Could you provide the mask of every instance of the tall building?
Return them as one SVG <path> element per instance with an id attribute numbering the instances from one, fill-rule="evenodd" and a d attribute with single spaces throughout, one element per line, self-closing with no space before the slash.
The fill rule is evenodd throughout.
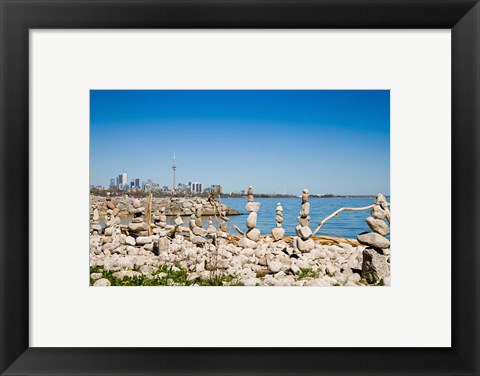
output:
<path id="1" fill-rule="evenodd" d="M 115 178 L 111 178 L 110 181 L 110 188 L 114 188 L 115 186 Z"/>
<path id="2" fill-rule="evenodd" d="M 123 172 L 122 177 L 122 184 L 123 186 L 127 186 L 128 188 L 128 184 L 127 173 L 125 172 Z"/>
<path id="3" fill-rule="evenodd" d="M 124 183 L 123 182 L 123 175 L 120 174 L 117 179 L 118 179 L 118 184 L 116 185 L 120 188 L 122 187 Z"/>
<path id="4" fill-rule="evenodd" d="M 198 182 L 193 182 L 191 186 L 191 192 L 194 193 L 202 193 L 203 191 L 202 186 L 203 188 L 202 183 Z"/>
<path id="5" fill-rule="evenodd" d="M 140 186 L 140 179 L 138 178 L 136 179 L 135 180 L 135 188 L 138 188 L 139 190 Z"/>
<path id="6" fill-rule="evenodd" d="M 172 191 L 175 191 L 176 185 L 176 166 L 175 153 L 174 151 L 173 158 L 173 163 L 172 167 L 173 173 L 173 180 Z"/>

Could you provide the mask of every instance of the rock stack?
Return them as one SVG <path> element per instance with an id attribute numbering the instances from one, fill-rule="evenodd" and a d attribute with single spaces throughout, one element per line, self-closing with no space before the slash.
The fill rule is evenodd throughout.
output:
<path id="1" fill-rule="evenodd" d="M 226 215 L 226 211 L 222 211 L 221 214 L 220 218 L 218 220 L 218 226 L 217 237 L 222 239 L 226 239 L 228 235 L 228 223 L 229 219 Z"/>
<path id="2" fill-rule="evenodd" d="M 309 252 L 315 247 L 315 243 L 312 238 L 312 231 L 309 226 L 310 226 L 310 204 L 308 201 L 308 189 L 304 189 L 302 193 L 302 202 L 300 215 L 297 218 L 299 224 L 296 228 L 296 232 L 297 236 L 295 243 L 297 249 L 302 252 Z"/>
<path id="3" fill-rule="evenodd" d="M 90 221 L 90 233 L 93 233 L 95 230 L 97 233 L 101 232 L 102 228 L 100 224 L 99 223 L 99 212 L 98 207 L 95 203 L 92 207 L 93 211 L 91 220 Z"/>
<path id="4" fill-rule="evenodd" d="M 368 232 L 357 235 L 357 239 L 360 243 L 379 250 L 388 249 L 390 246 L 390 241 L 386 237 L 389 233 L 389 225 L 384 221 L 385 217 L 389 218 L 389 214 L 388 205 L 384 195 L 379 193 L 376 197 L 375 203 L 371 211 L 371 216 L 366 219 L 367 224 L 371 228 L 372 232 Z"/>
<path id="5" fill-rule="evenodd" d="M 274 241 L 277 241 L 282 240 L 283 236 L 284 236 L 285 232 L 284 228 L 282 227 L 283 219 L 283 209 L 280 202 L 276 204 L 276 218 L 275 216 L 276 223 L 276 227 L 272 229 L 272 234 Z"/>
<path id="6" fill-rule="evenodd" d="M 201 220 L 198 222 L 196 216 L 197 215 L 192 214 L 191 216 L 191 220 L 189 221 L 190 235 L 190 241 L 194 244 L 201 244 L 205 243 L 205 238 L 207 235 L 207 230 L 206 230 L 202 227 L 198 226 L 198 223 L 202 223 Z"/>
<path id="7" fill-rule="evenodd" d="M 389 227 L 384 218 L 390 219 L 390 214 L 385 196 L 382 194 L 377 194 L 374 205 L 371 211 L 371 216 L 365 220 L 372 231 L 357 235 L 357 240 L 362 244 L 368 246 L 363 252 L 362 275 L 367 282 L 375 285 L 381 281 L 388 286 L 390 283 L 390 265 L 389 261 L 390 249 L 390 242 L 386 237 L 389 233 Z"/>
<path id="8" fill-rule="evenodd" d="M 174 221 L 174 226 L 175 226 L 174 230 L 175 234 L 175 238 L 179 239 L 183 239 L 183 227 L 182 229 L 183 221 L 182 219 L 178 213 Z"/>
<path id="9" fill-rule="evenodd" d="M 246 210 L 250 213 L 247 219 L 246 224 L 248 230 L 246 234 L 247 238 L 253 241 L 258 241 L 260 238 L 260 230 L 256 228 L 257 217 L 257 213 L 260 207 L 260 202 L 254 202 L 253 191 L 252 187 L 250 185 L 247 193 L 248 197 L 248 201 L 246 205 Z"/>
<path id="10" fill-rule="evenodd" d="M 134 199 L 132 203 L 132 207 L 129 208 L 129 213 L 133 215 L 132 221 L 128 226 L 128 231 L 134 233 L 139 236 L 147 235 L 147 225 L 144 221 L 145 206 L 143 207 L 138 199 Z"/>

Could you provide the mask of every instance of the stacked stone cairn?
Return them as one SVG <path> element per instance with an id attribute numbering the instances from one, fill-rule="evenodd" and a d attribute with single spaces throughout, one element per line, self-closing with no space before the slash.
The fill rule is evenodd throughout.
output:
<path id="1" fill-rule="evenodd" d="M 229 219 L 226 215 L 226 211 L 222 211 L 220 216 L 218 220 L 218 224 L 217 239 L 227 239 L 228 235 L 228 223 Z"/>
<path id="2" fill-rule="evenodd" d="M 247 219 L 246 224 L 248 230 L 246 234 L 247 238 L 253 241 L 258 241 L 260 238 L 260 230 L 256 228 L 257 218 L 257 213 L 260 207 L 260 202 L 254 202 L 253 191 L 252 187 L 249 185 L 248 192 L 248 201 L 246 205 L 246 210 L 250 213 Z"/>
<path id="3" fill-rule="evenodd" d="M 276 227 L 272 229 L 272 236 L 274 240 L 274 241 L 278 241 L 282 240 L 285 233 L 285 231 L 283 227 L 282 228 L 283 218 L 283 206 L 282 208 L 280 201 L 276 206 L 276 218 L 275 216 L 276 223 Z"/>
<path id="4" fill-rule="evenodd" d="M 101 232 L 102 228 L 100 224 L 99 223 L 99 219 L 100 215 L 99 214 L 98 205 L 95 204 L 91 206 L 93 210 L 92 217 L 90 221 L 90 232 L 92 235 L 95 231 L 96 234 L 100 232 Z"/>
<path id="5" fill-rule="evenodd" d="M 389 213 L 388 204 L 383 194 L 377 194 L 373 208 L 371 210 L 371 216 L 365 220 L 372 231 L 357 235 L 357 240 L 362 244 L 368 246 L 363 252 L 362 275 L 368 283 L 375 284 L 382 282 L 386 285 L 390 285 L 390 241 L 385 237 L 390 233 L 389 225 L 385 222 L 385 218 L 389 218 Z"/>
<path id="6" fill-rule="evenodd" d="M 135 234 L 137 236 L 143 236 L 148 235 L 147 230 L 147 225 L 144 220 L 145 211 L 145 207 L 141 206 L 140 200 L 134 198 L 132 205 L 129 209 L 129 213 L 133 215 L 132 222 L 128 226 L 128 231 Z"/>
<path id="7" fill-rule="evenodd" d="M 183 228 L 182 226 L 184 223 L 179 213 L 177 215 L 174 221 L 174 228 L 175 238 L 178 239 L 183 239 Z"/>
<path id="8" fill-rule="evenodd" d="M 155 219 L 155 225 L 158 226 L 158 233 L 159 237 L 158 242 L 158 246 L 159 252 L 169 251 L 168 250 L 170 246 L 170 242 L 167 236 L 168 232 L 165 228 L 167 223 L 167 217 L 165 213 L 165 207 L 160 207 L 158 211 L 159 212 Z"/>
<path id="9" fill-rule="evenodd" d="M 295 247 L 301 252 L 309 252 L 315 247 L 315 243 L 312 237 L 312 231 L 309 226 L 310 226 L 310 204 L 308 201 L 308 197 L 309 193 L 308 189 L 304 189 L 302 193 L 302 202 L 300 215 L 297 218 L 299 224 L 296 228 L 296 233 L 298 237 L 295 240 Z"/>
<path id="10" fill-rule="evenodd" d="M 191 216 L 191 220 L 189 221 L 190 235 L 190 241 L 194 244 L 204 244 L 206 240 L 204 239 L 207 235 L 207 230 L 206 230 L 202 227 L 198 225 L 200 223 L 202 226 L 202 220 L 198 221 L 198 218 L 196 218 L 196 214 L 192 214 Z"/>

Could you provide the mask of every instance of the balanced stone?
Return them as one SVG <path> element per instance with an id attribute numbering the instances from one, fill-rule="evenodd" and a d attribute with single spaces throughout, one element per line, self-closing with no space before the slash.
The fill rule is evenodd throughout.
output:
<path id="1" fill-rule="evenodd" d="M 256 227 L 257 217 L 257 213 L 255 212 L 251 212 L 248 217 L 246 223 L 249 230 L 250 228 L 250 230 Z"/>
<path id="2" fill-rule="evenodd" d="M 282 227 L 283 219 L 283 209 L 280 202 L 279 201 L 276 205 L 276 218 L 275 216 L 276 224 L 276 228 L 272 229 L 272 236 L 274 240 L 274 241 L 278 241 L 282 239 L 285 233 L 285 231 Z"/>
<path id="3" fill-rule="evenodd" d="M 386 214 L 385 210 L 379 205 L 374 205 L 374 206 L 371 210 L 371 214 L 373 218 L 380 219 L 380 220 L 385 218 Z"/>
<path id="4" fill-rule="evenodd" d="M 386 238 L 374 232 L 371 232 L 367 233 L 362 233 L 358 235 L 357 236 L 357 240 L 362 244 L 370 246 L 374 248 L 380 249 L 389 248 L 390 246 L 390 241 Z"/>
<path id="5" fill-rule="evenodd" d="M 253 188 L 250 186 L 249 185 L 247 192 L 248 200 L 249 202 L 253 202 L 254 201 L 253 192 Z"/>
<path id="6" fill-rule="evenodd" d="M 300 237 L 301 235 L 302 240 L 308 240 L 312 235 L 312 230 L 307 226 L 302 226 L 304 227 L 300 227 L 299 232 Z"/>
<path id="7" fill-rule="evenodd" d="M 385 236 L 389 234 L 389 226 L 383 220 L 374 218 L 369 216 L 366 220 L 366 221 L 370 228 L 375 232 L 383 236 Z"/>
<path id="8" fill-rule="evenodd" d="M 272 230 L 272 235 L 274 240 L 277 241 L 283 238 L 284 234 L 285 234 L 285 230 L 281 227 L 277 227 L 273 229 Z"/>
<path id="9" fill-rule="evenodd" d="M 248 231 L 246 235 L 249 239 L 254 241 L 258 241 L 260 237 L 260 230 L 254 228 L 249 231 Z"/>
<path id="10" fill-rule="evenodd" d="M 177 214 L 177 216 L 174 221 L 174 224 L 177 226 L 181 226 L 183 224 L 183 220 L 181 218 L 179 214 Z"/>
<path id="11" fill-rule="evenodd" d="M 258 212 L 261 204 L 258 202 L 247 202 L 246 207 L 245 206 L 246 211 L 251 212 Z"/>

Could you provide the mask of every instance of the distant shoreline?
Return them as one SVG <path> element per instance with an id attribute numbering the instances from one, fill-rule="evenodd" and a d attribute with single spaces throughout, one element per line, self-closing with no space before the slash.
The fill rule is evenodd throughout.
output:
<path id="1" fill-rule="evenodd" d="M 137 198 L 142 198 L 147 197 L 148 193 L 147 191 L 130 192 L 126 191 L 113 191 L 107 190 L 91 189 L 90 194 L 103 197 L 109 196 L 112 197 L 121 197 L 124 195 L 128 195 L 128 197 Z M 152 191 L 153 197 L 158 198 L 171 198 L 175 199 L 194 198 L 208 198 L 208 193 L 198 194 L 191 194 L 179 193 L 173 196 L 170 192 L 158 191 Z M 364 195 L 336 195 L 332 194 L 320 195 L 310 194 L 309 198 L 375 198 L 376 194 Z M 300 195 L 282 194 L 267 194 L 255 193 L 255 198 L 285 198 L 289 199 L 302 197 Z M 247 195 L 238 193 L 222 193 L 220 198 L 238 198 L 247 199 Z M 390 195 L 385 195 L 385 197 L 390 198 Z"/>

